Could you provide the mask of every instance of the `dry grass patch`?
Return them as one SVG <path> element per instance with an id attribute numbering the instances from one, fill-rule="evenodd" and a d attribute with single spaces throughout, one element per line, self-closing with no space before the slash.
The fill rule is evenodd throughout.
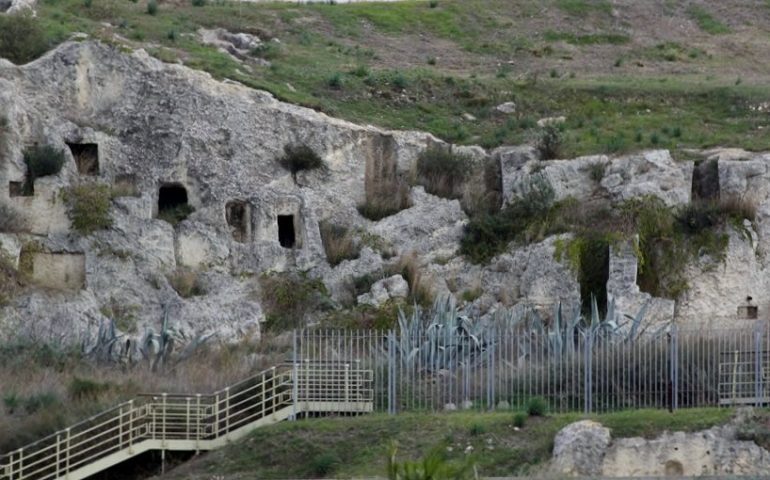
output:
<path id="1" fill-rule="evenodd" d="M 360 252 L 360 248 L 351 229 L 344 226 L 322 221 L 319 225 L 320 232 L 327 259 L 330 265 L 335 266 L 339 264 L 343 261 L 358 258 Z"/>
<path id="2" fill-rule="evenodd" d="M 176 292 L 183 298 L 189 298 L 206 294 L 206 289 L 202 279 L 200 273 L 186 268 L 180 268 L 167 276 L 169 283 Z"/>

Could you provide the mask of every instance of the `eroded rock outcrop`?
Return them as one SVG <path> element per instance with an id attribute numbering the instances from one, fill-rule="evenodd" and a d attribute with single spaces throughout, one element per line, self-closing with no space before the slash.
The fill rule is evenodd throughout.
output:
<path id="1" fill-rule="evenodd" d="M 753 442 L 736 439 L 736 427 L 734 423 L 697 432 L 667 432 L 653 439 L 646 439 L 637 437 L 610 439 L 610 430 L 593 421 L 582 421 L 568 425 L 557 434 L 550 469 L 553 474 L 569 476 L 645 477 L 723 475 L 754 475 L 765 476 L 770 474 L 770 453 Z"/>
<path id="2" fill-rule="evenodd" d="M 413 255 L 425 287 L 436 295 L 449 294 L 461 299 L 474 312 L 484 316 L 504 307 L 533 307 L 548 317 L 556 303 L 574 311 L 581 303 L 577 273 L 554 255 L 556 242 L 569 240 L 569 235 L 552 236 L 530 246 L 511 245 L 487 265 L 474 265 L 458 254 L 463 230 L 469 220 L 466 201 L 442 199 L 412 184 L 419 153 L 442 142 L 427 133 L 392 131 L 357 125 L 276 100 L 272 95 L 178 65 L 164 64 L 140 50 L 127 54 L 112 46 L 88 41 L 64 44 L 35 62 L 19 67 L 0 60 L 0 110 L 3 116 L 0 147 L 0 199 L 24 217 L 24 233 L 1 232 L 0 249 L 15 268 L 28 271 L 37 286 L 0 309 L 0 337 L 21 334 L 45 340 L 77 342 L 93 335 L 112 305 L 122 305 L 133 313 L 135 335 L 168 316 L 179 340 L 215 332 L 224 340 L 257 333 L 263 318 L 258 277 L 271 272 L 301 271 L 310 278 L 322 279 L 332 304 L 354 305 L 362 293 L 366 304 L 404 296 L 404 283 L 355 293 L 350 285 L 361 277 L 390 278 L 400 256 Z M 656 150 L 618 157 L 592 156 L 569 160 L 540 161 L 534 148 L 519 145 L 488 152 L 478 147 L 455 147 L 455 151 L 469 155 L 474 167 L 473 181 L 497 196 L 497 203 L 510 203 L 536 174 L 550 183 L 557 198 L 614 204 L 652 194 L 674 208 L 690 201 L 693 184 L 693 161 L 675 162 L 668 152 Z M 621 313 L 635 314 L 647 302 L 652 320 L 665 323 L 676 315 L 693 319 L 715 311 L 719 319 L 729 317 L 735 306 L 714 309 L 715 291 L 728 291 L 732 300 L 753 294 L 764 317 L 770 309 L 763 282 L 770 230 L 770 156 L 755 155 L 748 158 L 721 155 L 716 160 L 720 194 L 755 198 L 759 212 L 743 244 L 738 230 L 732 233 L 722 273 L 693 265 L 691 291 L 675 309 L 673 301 L 652 298 L 638 289 L 632 248 L 614 250 L 607 289 Z M 63 195 L 72 185 L 108 184 L 113 197 L 110 203 L 111 227 L 85 236 L 74 233 Z M 62 172 L 28 183 L 23 150 L 34 143 L 50 145 L 66 153 Z M 318 225 L 327 221 L 355 232 L 360 253 L 333 266 L 328 263 Z M 375 195 L 397 195 L 405 187 L 408 201 L 401 211 L 374 222 L 361 216 L 358 206 Z M 328 168 L 291 173 L 278 162 L 287 145 L 306 145 L 323 159 Z M 245 53 L 259 40 L 215 31 L 217 37 Z M 195 292 L 181 292 L 174 279 L 182 274 L 195 276 Z M 170 206 L 192 212 L 177 223 L 164 218 L 163 211 Z"/>

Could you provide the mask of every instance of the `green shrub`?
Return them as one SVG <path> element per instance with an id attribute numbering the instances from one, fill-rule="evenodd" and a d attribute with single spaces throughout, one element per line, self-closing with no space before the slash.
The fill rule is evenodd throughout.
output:
<path id="1" fill-rule="evenodd" d="M 360 65 L 353 69 L 350 73 L 353 75 L 360 78 L 364 78 L 370 75 L 370 70 L 368 66 L 364 65 Z"/>
<path id="2" fill-rule="evenodd" d="M 206 0 L 191 0 L 191 2 L 192 6 L 197 7 L 202 7 L 206 5 Z"/>
<path id="3" fill-rule="evenodd" d="M 430 0 L 429 3 L 429 7 L 432 8 L 436 8 L 438 5 L 438 0 Z"/>
<path id="4" fill-rule="evenodd" d="M 260 285 L 260 297 L 266 316 L 266 330 L 278 332 L 300 327 L 304 325 L 305 314 L 319 308 L 329 297 L 325 286 L 321 280 L 309 278 L 303 273 L 281 273 L 262 276 L 259 281 Z"/>
<path id="5" fill-rule="evenodd" d="M 409 83 L 406 77 L 400 72 L 397 72 L 392 76 L 391 81 L 392 85 L 397 88 L 403 90 L 407 88 Z"/>
<path id="6" fill-rule="evenodd" d="M 475 288 L 464 290 L 461 295 L 461 299 L 466 302 L 470 303 L 474 301 L 480 297 L 484 293 L 480 286 Z"/>
<path id="7" fill-rule="evenodd" d="M 320 477 L 324 477 L 334 472 L 338 467 L 342 463 L 338 456 L 331 452 L 327 452 L 316 456 L 312 460 L 310 466 L 313 474 Z"/>
<path id="8" fill-rule="evenodd" d="M 190 298 L 196 296 L 201 296 L 206 294 L 206 289 L 202 278 L 199 273 L 189 269 L 183 268 L 179 268 L 167 276 L 169 283 L 176 292 L 183 298 Z"/>
<path id="9" fill-rule="evenodd" d="M 516 240 L 528 243 L 541 238 L 552 230 L 549 225 L 549 217 L 554 204 L 555 195 L 553 189 L 546 179 L 539 175 L 534 175 L 524 187 L 520 196 L 512 199 L 508 206 L 498 213 L 492 214 L 483 214 L 471 219 L 464 229 L 460 251 L 476 263 L 483 263 L 505 250 L 510 242 Z"/>
<path id="10" fill-rule="evenodd" d="M 486 427 L 482 424 L 478 423 L 474 423 L 470 428 L 469 433 L 472 436 L 478 436 L 484 434 L 486 431 Z"/>
<path id="11" fill-rule="evenodd" d="M 196 210 L 190 204 L 180 204 L 173 207 L 163 209 L 158 212 L 158 219 L 165 221 L 175 227 Z"/>
<path id="12" fill-rule="evenodd" d="M 560 128 L 555 125 L 547 125 L 542 127 L 539 133 L 536 145 L 536 148 L 540 155 L 540 158 L 544 160 L 555 159 L 560 156 L 564 141 L 564 137 Z"/>
<path id="13" fill-rule="evenodd" d="M 472 159 L 467 155 L 455 153 L 451 149 L 438 146 L 433 146 L 421 152 L 417 160 L 417 182 L 425 187 L 426 192 L 445 198 L 456 199 L 462 197 L 462 187 L 471 172 L 472 164 Z"/>
<path id="14" fill-rule="evenodd" d="M 526 411 L 529 416 L 544 416 L 547 412 L 548 408 L 547 403 L 545 399 L 541 397 L 534 397 L 529 399 L 526 405 Z"/>
<path id="15" fill-rule="evenodd" d="M 23 157 L 28 170 L 27 175 L 27 184 L 25 187 L 27 193 L 31 193 L 35 179 L 46 176 L 55 175 L 59 173 L 65 161 L 64 152 L 52 146 L 48 145 L 39 146 L 35 145 L 24 150 Z"/>
<path id="16" fill-rule="evenodd" d="M 296 145 L 286 145 L 284 148 L 284 155 L 278 159 L 279 164 L 291 173 L 296 182 L 296 175 L 299 171 L 308 170 L 326 170 L 326 165 L 322 158 L 309 146 L 302 144 Z"/>
<path id="17" fill-rule="evenodd" d="M 589 165 L 588 170 L 589 168 L 589 174 L 591 178 L 594 182 L 599 183 L 603 180 L 604 176 L 605 176 L 607 164 L 602 162 L 597 162 Z"/>
<path id="18" fill-rule="evenodd" d="M 7 59 L 18 65 L 27 63 L 41 56 L 50 46 L 44 30 L 39 21 L 29 13 L 0 15 L 0 57 Z"/>
<path id="19" fill-rule="evenodd" d="M 711 202 L 698 202 L 691 203 L 681 208 L 676 214 L 676 219 L 681 229 L 688 234 L 696 234 L 716 226 L 720 223 L 720 216 L 717 206 Z"/>
<path id="20" fill-rule="evenodd" d="M 336 72 L 327 79 L 327 85 L 331 88 L 336 90 L 340 90 L 344 87 L 344 83 L 342 75 L 340 72 Z"/>
<path id="21" fill-rule="evenodd" d="M 528 415 L 523 412 L 518 412 L 514 415 L 513 420 L 513 424 L 514 426 L 519 428 L 523 428 L 525 424 L 527 416 Z"/>
<path id="22" fill-rule="evenodd" d="M 54 392 L 42 392 L 34 394 L 28 396 L 23 399 L 24 410 L 29 414 L 33 414 L 41 410 L 50 409 L 61 403 L 58 397 Z"/>
<path id="23" fill-rule="evenodd" d="M 281 44 L 271 41 L 262 43 L 251 50 L 251 54 L 256 57 L 268 60 L 272 60 L 279 57 L 283 52 Z"/>
<path id="24" fill-rule="evenodd" d="M 149 0 L 147 4 L 147 13 L 150 15 L 156 15 L 158 11 L 158 5 L 157 0 Z"/>
<path id="25" fill-rule="evenodd" d="M 68 390 L 69 396 L 76 401 L 95 401 L 99 396 L 108 391 L 112 386 L 108 383 L 103 383 L 88 379 L 82 378 L 75 376 L 70 383 Z"/>
<path id="26" fill-rule="evenodd" d="M 111 195 L 111 188 L 106 184 L 89 183 L 70 187 L 64 191 L 64 198 L 67 204 L 69 216 L 73 229 L 83 235 L 88 235 L 98 230 L 110 228 L 112 224 L 112 219 L 110 215 Z"/>
<path id="27" fill-rule="evenodd" d="M 329 265 L 335 266 L 343 261 L 358 258 L 360 253 L 360 249 L 355 240 L 354 236 L 349 228 L 323 221 L 319 223 L 319 228 L 323 245 Z"/>
<path id="28" fill-rule="evenodd" d="M 706 10 L 702 7 L 694 5 L 688 9 L 688 13 L 695 21 L 702 30 L 711 34 L 721 34 L 728 33 L 731 31 L 729 27 L 716 19 Z"/>
<path id="29" fill-rule="evenodd" d="M 6 391 L 3 395 L 3 404 L 8 414 L 13 414 L 21 408 L 22 404 L 22 397 L 14 391 Z"/>
<path id="30" fill-rule="evenodd" d="M 397 447 L 395 443 L 391 445 L 388 460 L 387 471 L 389 480 L 436 480 L 440 479 L 467 480 L 478 478 L 473 458 L 466 455 L 463 459 L 452 461 L 447 459 L 441 445 L 434 447 L 423 459 L 397 461 Z"/>

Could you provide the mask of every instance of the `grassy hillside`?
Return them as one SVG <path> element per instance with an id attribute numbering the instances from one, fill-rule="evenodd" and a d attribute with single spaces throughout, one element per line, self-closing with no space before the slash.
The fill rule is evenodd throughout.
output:
<path id="1" fill-rule="evenodd" d="M 583 417 L 577 414 L 566 414 L 543 417 L 529 417 L 521 429 L 514 428 L 514 414 L 509 412 L 481 413 L 463 413 L 445 414 L 401 414 L 394 416 L 379 414 L 354 418 L 313 419 L 279 424 L 261 429 L 246 440 L 200 457 L 168 473 L 164 478 L 208 479 L 213 477 L 230 479 L 303 478 L 335 477 L 340 478 L 384 476 L 388 449 L 392 440 L 398 443 L 400 459 L 421 457 L 436 447 L 442 448 L 448 459 L 457 459 L 472 455 L 482 476 L 507 476 L 535 471 L 551 456 L 554 435 L 564 426 Z M 659 410 L 640 410 L 590 416 L 610 428 L 614 437 L 642 436 L 651 437 L 665 430 L 695 431 L 726 422 L 732 413 L 731 409 L 696 409 L 679 411 L 674 414 Z"/>
<path id="2" fill-rule="evenodd" d="M 281 99 L 315 108 L 339 117 L 390 128 L 427 130 L 449 141 L 493 146 L 525 142 L 536 134 L 536 120 L 552 116 L 566 116 L 564 156 L 601 152 L 617 152 L 654 147 L 678 148 L 729 145 L 759 150 L 770 148 L 770 137 L 762 130 L 767 126 L 770 95 L 770 4 L 764 1 L 727 0 L 723 2 L 652 0 L 641 2 L 598 0 L 423 0 L 398 3 L 337 5 L 258 4 L 204 0 L 164 0 L 153 14 L 147 0 L 40 0 L 39 21 L 54 44 L 77 31 L 130 48 L 143 48 L 164 61 L 181 63 L 258 88 L 269 90 Z M 242 63 L 200 41 L 199 28 L 221 28 L 234 32 L 248 32 L 270 42 L 253 52 L 254 59 Z M 517 104 L 514 114 L 498 113 L 494 107 L 509 100 Z M 270 61 L 270 66 L 261 65 L 259 59 Z"/>

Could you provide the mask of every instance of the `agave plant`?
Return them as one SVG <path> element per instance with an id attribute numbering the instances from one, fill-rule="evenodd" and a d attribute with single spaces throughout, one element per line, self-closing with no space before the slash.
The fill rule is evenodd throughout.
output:
<path id="1" fill-rule="evenodd" d="M 407 316 L 401 309 L 398 314 L 399 335 L 392 340 L 395 345 L 404 366 L 419 365 L 429 371 L 443 370 L 472 362 L 486 347 L 484 327 L 480 322 L 473 322 L 467 317 L 460 314 L 453 299 L 446 297 L 436 300 L 431 310 L 425 314 L 419 306 L 415 306 L 411 316 Z"/>
<path id="2" fill-rule="evenodd" d="M 99 362 L 112 362 L 117 360 L 124 356 L 126 352 L 121 339 L 124 335 L 118 335 L 116 326 L 113 319 L 108 319 L 100 324 L 96 337 L 91 344 L 88 339 L 83 341 L 81 347 L 84 356 L 92 358 Z"/>
<path id="3" fill-rule="evenodd" d="M 430 311 L 426 312 L 416 306 L 409 317 L 400 309 L 398 315 L 399 335 L 393 334 L 391 341 L 404 367 L 413 368 L 417 366 L 424 370 L 434 372 L 474 365 L 497 340 L 495 333 L 498 329 L 518 332 L 516 339 L 522 360 L 542 347 L 549 356 L 559 358 L 575 353 L 581 338 L 590 340 L 590 346 L 610 342 L 633 342 L 638 338 L 640 327 L 648 308 L 648 304 L 644 305 L 636 315 L 617 315 L 614 298 L 609 300 L 606 314 L 601 318 L 596 300 L 592 297 L 590 318 L 585 318 L 578 309 L 567 313 L 561 303 L 556 304 L 551 322 L 545 323 L 535 309 L 528 307 L 500 311 L 488 320 L 472 320 L 458 309 L 451 297 L 437 299 Z"/>
<path id="4" fill-rule="evenodd" d="M 170 358 L 174 345 L 174 341 L 168 329 L 168 309 L 165 305 L 160 330 L 157 334 L 152 327 L 146 328 L 142 338 L 139 343 L 139 350 L 143 358 L 147 361 L 151 371 L 157 371 L 157 369 L 167 363 Z"/>

